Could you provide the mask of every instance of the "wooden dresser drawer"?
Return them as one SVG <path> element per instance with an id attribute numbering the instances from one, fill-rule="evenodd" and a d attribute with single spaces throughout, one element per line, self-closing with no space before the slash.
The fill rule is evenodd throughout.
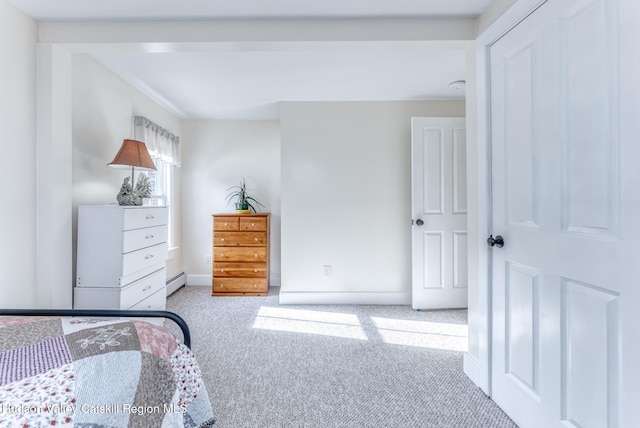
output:
<path id="1" fill-rule="evenodd" d="M 215 263 L 213 270 L 213 275 L 215 278 L 222 277 L 266 278 L 267 268 L 266 263 Z"/>
<path id="2" fill-rule="evenodd" d="M 168 212 L 166 208 L 156 207 L 158 208 L 134 207 L 136 208 L 124 209 L 123 230 L 129 230 L 163 225 L 167 224 L 168 216 Z"/>
<path id="3" fill-rule="evenodd" d="M 267 249 L 263 247 L 248 248 L 244 247 L 214 247 L 214 262 L 267 262 Z"/>
<path id="4" fill-rule="evenodd" d="M 235 231 L 239 230 L 239 216 L 214 216 L 214 230 L 227 231 Z"/>
<path id="5" fill-rule="evenodd" d="M 267 282 L 266 278 L 213 278 L 213 293 L 247 293 L 251 294 L 256 293 L 267 293 Z"/>
<path id="6" fill-rule="evenodd" d="M 213 240 L 214 246 L 265 246 L 267 237 L 266 232 L 229 232 L 231 231 L 219 232 L 214 232 Z"/>
<path id="7" fill-rule="evenodd" d="M 267 217 L 258 217 L 254 218 L 246 217 L 240 217 L 239 222 L 239 230 L 244 231 L 267 231 Z"/>
<path id="8" fill-rule="evenodd" d="M 127 253 L 166 242 L 168 233 L 168 229 L 166 225 L 154 227 L 130 230 L 123 233 L 123 253 Z"/>

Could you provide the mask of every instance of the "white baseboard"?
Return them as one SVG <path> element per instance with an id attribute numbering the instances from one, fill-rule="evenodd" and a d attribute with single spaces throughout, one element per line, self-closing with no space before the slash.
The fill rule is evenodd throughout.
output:
<path id="1" fill-rule="evenodd" d="M 463 371 L 470 379 L 474 384 L 483 390 L 486 394 L 490 396 L 490 391 L 488 385 L 485 384 L 481 375 L 481 371 L 480 362 L 473 356 L 466 351 L 463 355 Z"/>
<path id="2" fill-rule="evenodd" d="M 467 351 L 463 355 L 463 371 L 477 386 L 479 377 L 479 362 L 471 355 Z"/>
<path id="3" fill-rule="evenodd" d="M 212 275 L 187 275 L 187 286 L 212 286 Z M 270 287 L 279 287 L 281 283 L 281 279 L 280 275 L 271 275 L 269 283 Z"/>
<path id="4" fill-rule="evenodd" d="M 206 286 L 211 287 L 212 283 L 212 276 L 210 275 L 187 275 L 187 286 Z"/>
<path id="5" fill-rule="evenodd" d="M 364 305 L 411 305 L 411 293 L 407 292 L 287 292 L 281 291 L 279 294 L 279 304 L 341 304 Z"/>

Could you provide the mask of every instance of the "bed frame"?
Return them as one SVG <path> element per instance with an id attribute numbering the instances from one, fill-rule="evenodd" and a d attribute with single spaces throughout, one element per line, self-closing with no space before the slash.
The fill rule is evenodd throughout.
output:
<path id="1" fill-rule="evenodd" d="M 124 310 L 99 310 L 77 309 L 0 309 L 0 316 L 57 316 L 64 317 L 68 316 L 77 317 L 125 317 L 158 318 L 166 318 L 175 322 L 181 330 L 183 334 L 183 342 L 187 347 L 191 348 L 191 338 L 189 329 L 183 318 L 173 312 L 165 311 L 146 311 Z"/>

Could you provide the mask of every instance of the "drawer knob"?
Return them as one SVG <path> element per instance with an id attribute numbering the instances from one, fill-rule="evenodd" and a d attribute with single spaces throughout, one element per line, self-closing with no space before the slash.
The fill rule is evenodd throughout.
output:
<path id="1" fill-rule="evenodd" d="M 219 270 L 222 272 L 225 272 L 225 270 L 223 269 Z"/>
<path id="2" fill-rule="evenodd" d="M 145 292 L 151 289 L 152 287 L 150 286 L 145 287 L 142 291 Z"/>
<path id="3" fill-rule="evenodd" d="M 254 241 L 257 242 L 258 240 L 258 238 L 254 238 Z"/>
<path id="4" fill-rule="evenodd" d="M 222 284 L 221 283 L 220 288 L 224 288 L 224 284 Z"/>
<path id="5" fill-rule="evenodd" d="M 145 256 L 145 259 L 150 259 L 154 257 L 153 255 L 149 255 Z"/>
<path id="6" fill-rule="evenodd" d="M 225 257 L 225 254 L 223 253 L 221 253 L 221 257 Z"/>
<path id="7" fill-rule="evenodd" d="M 152 219 L 155 217 L 152 215 L 148 215 L 144 218 L 148 219 Z"/>
<path id="8" fill-rule="evenodd" d="M 254 288 L 257 288 L 257 284 L 254 284 Z"/>
<path id="9" fill-rule="evenodd" d="M 221 240 L 223 243 L 225 239 L 223 238 L 221 238 Z"/>
<path id="10" fill-rule="evenodd" d="M 254 272 L 258 273 L 256 272 L 258 272 L 257 268 L 254 268 Z"/>
<path id="11" fill-rule="evenodd" d="M 224 226 L 227 226 L 229 224 L 226 222 L 225 221 Z"/>
<path id="12" fill-rule="evenodd" d="M 145 236 L 145 239 L 151 239 L 155 236 L 153 235 L 149 235 Z"/>
<path id="13" fill-rule="evenodd" d="M 257 253 L 256 253 L 254 253 L 254 257 L 256 257 L 257 259 L 258 255 Z"/>
<path id="14" fill-rule="evenodd" d="M 252 228 L 254 225 L 255 227 L 255 223 L 251 223 Z"/>

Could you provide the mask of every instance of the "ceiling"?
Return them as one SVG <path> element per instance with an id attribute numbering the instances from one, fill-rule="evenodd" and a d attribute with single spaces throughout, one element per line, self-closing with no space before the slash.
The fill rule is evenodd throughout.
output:
<path id="1" fill-rule="evenodd" d="M 181 51 L 160 53 L 99 51 L 89 53 L 97 60 L 147 95 L 180 117 L 190 119 L 261 120 L 278 118 L 278 102 L 283 101 L 353 101 L 463 99 L 465 91 L 450 89 L 449 82 L 465 79 L 464 50 L 446 50 L 384 49 L 366 50 L 306 49 L 302 47 L 294 50 Z M 290 0 L 135 0 L 88 1 L 84 0 L 9 0 L 16 7 L 38 21 L 166 21 L 215 20 L 336 19 L 473 18 L 479 16 L 493 0 L 334 0 L 312 1 Z"/>

